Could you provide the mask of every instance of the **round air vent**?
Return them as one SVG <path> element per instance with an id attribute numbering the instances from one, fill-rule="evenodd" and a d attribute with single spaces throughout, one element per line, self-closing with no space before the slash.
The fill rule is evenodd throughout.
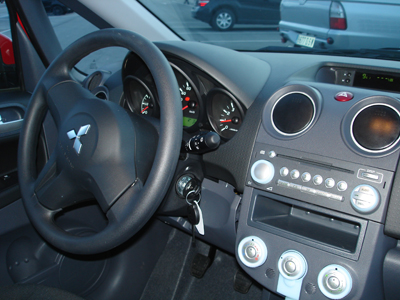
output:
<path id="1" fill-rule="evenodd" d="M 265 130 L 274 137 L 280 139 L 295 139 L 308 132 L 316 122 L 321 112 L 322 106 L 322 97 L 318 90 L 309 86 L 296 84 L 294 85 L 287 85 L 276 91 L 266 102 L 263 113 L 263 125 Z"/>
<path id="2" fill-rule="evenodd" d="M 315 116 L 315 104 L 311 97 L 304 93 L 298 92 L 293 92 L 284 95 L 280 98 L 278 100 L 272 110 L 272 123 L 278 132 L 284 135 L 296 135 L 306 130 L 311 124 Z"/>
<path id="3" fill-rule="evenodd" d="M 99 86 L 95 88 L 91 91 L 97 98 L 104 100 L 108 100 L 109 98 L 109 92 L 107 88 L 108 87 L 103 86 Z"/>
<path id="4" fill-rule="evenodd" d="M 400 114 L 398 110 L 387 104 L 372 104 L 359 110 L 354 117 L 351 126 L 351 133 L 355 143 L 362 149 L 369 152 L 380 152 L 385 151 L 393 147 L 399 139 L 400 135 Z"/>

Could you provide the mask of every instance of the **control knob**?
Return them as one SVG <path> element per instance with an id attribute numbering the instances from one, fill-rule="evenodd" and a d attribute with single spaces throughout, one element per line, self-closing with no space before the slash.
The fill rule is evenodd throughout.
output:
<path id="1" fill-rule="evenodd" d="M 242 239 L 238 246 L 238 255 L 241 262 L 248 267 L 255 268 L 262 265 L 266 261 L 268 253 L 267 248 L 264 242 L 259 238 L 255 236 L 249 236 L 243 239 Z"/>
<path id="2" fill-rule="evenodd" d="M 293 250 L 290 250 L 283 253 L 280 258 L 278 264 L 278 268 L 283 277 L 290 280 L 296 280 L 303 277 L 307 271 L 307 263 L 303 255 L 297 251 Z"/>
<path id="3" fill-rule="evenodd" d="M 254 163 L 251 168 L 251 176 L 253 180 L 257 183 L 262 184 L 267 184 L 273 179 L 275 172 L 274 166 L 271 162 L 264 160 L 259 160 L 255 162 Z"/>
<path id="4" fill-rule="evenodd" d="M 308 265 L 306 260 L 304 256 L 299 252 L 295 250 L 288 250 L 283 253 L 280 257 L 278 263 L 279 275 L 277 288 L 277 292 L 289 298 L 298 300 L 300 297 L 301 289 L 303 280 L 308 270 Z"/>
<path id="5" fill-rule="evenodd" d="M 360 213 L 368 214 L 373 212 L 379 205 L 380 201 L 380 194 L 375 188 L 371 186 L 366 184 L 362 184 L 354 188 L 351 194 L 350 202 L 353 208 Z"/>
<path id="6" fill-rule="evenodd" d="M 322 293 L 327 297 L 331 299 L 341 299 L 348 295 L 352 288 L 352 279 L 350 273 L 343 267 L 339 265 L 333 265 L 335 264 L 327 266 L 321 270 L 318 276 L 318 285 Z"/>

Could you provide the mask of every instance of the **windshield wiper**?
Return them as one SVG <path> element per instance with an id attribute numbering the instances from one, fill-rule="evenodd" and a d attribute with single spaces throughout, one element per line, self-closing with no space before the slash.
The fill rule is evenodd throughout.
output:
<path id="1" fill-rule="evenodd" d="M 295 53 L 314 54 L 343 56 L 356 57 L 370 58 L 377 59 L 396 60 L 400 61 L 400 48 L 392 48 L 370 49 L 319 49 L 309 48 L 291 47 L 269 46 L 268 47 L 262 48 L 257 51 L 262 52 L 272 52 Z"/>

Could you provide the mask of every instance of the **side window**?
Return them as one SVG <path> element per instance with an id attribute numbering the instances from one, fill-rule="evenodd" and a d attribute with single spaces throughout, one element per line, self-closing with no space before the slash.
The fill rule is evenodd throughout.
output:
<path id="1" fill-rule="evenodd" d="M 0 3 L 0 90 L 18 87 L 18 79 L 14 56 L 11 38 L 10 24 L 9 19 L 8 11 L 5 3 Z"/>
<path id="2" fill-rule="evenodd" d="M 41 0 L 58 39 L 63 49 L 79 38 L 91 32 L 98 30 L 98 28 L 60 2 L 55 0 Z M 6 4 L 0 0 L 0 79 L 0 90 L 7 89 L 19 86 L 18 79 L 18 74 L 13 54 L 9 16 Z M 110 65 L 115 63 L 120 66 L 127 52 L 125 49 L 117 48 L 107 48 L 95 52 L 80 61 L 76 66 L 82 73 L 89 74 L 101 67 L 105 65 Z"/>
<path id="3" fill-rule="evenodd" d="M 55 32 L 63 49 L 81 37 L 89 33 L 99 29 L 75 12 L 63 5 L 60 7 L 61 3 L 57 1 L 43 0 L 43 3 Z M 89 74 L 93 72 L 102 66 L 117 63 L 121 65 L 123 60 L 126 55 L 127 51 L 124 49 L 113 47 L 111 48 L 102 49 L 93 53 L 80 61 L 76 66 L 82 73 Z"/>

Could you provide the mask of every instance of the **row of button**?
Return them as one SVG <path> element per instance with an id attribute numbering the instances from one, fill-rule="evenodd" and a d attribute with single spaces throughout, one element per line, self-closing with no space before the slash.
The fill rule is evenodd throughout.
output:
<path id="1" fill-rule="evenodd" d="M 304 182 L 308 182 L 312 180 L 312 181 L 316 186 L 321 185 L 324 181 L 323 177 L 320 175 L 315 175 L 313 178 L 310 173 L 306 172 L 305 172 L 300 175 L 300 172 L 296 169 L 291 170 L 291 171 L 286 167 L 282 167 L 280 170 L 280 174 L 283 178 L 284 177 L 288 176 L 290 174 L 291 179 L 298 179 L 301 175 L 301 180 Z M 325 181 L 325 187 L 328 188 L 332 188 L 334 187 L 336 183 L 334 179 L 332 178 L 327 178 Z M 347 183 L 344 181 L 339 181 L 337 185 L 337 189 L 340 191 L 345 191 L 348 187 Z"/>
<path id="2" fill-rule="evenodd" d="M 281 180 L 278 180 L 278 186 L 284 187 L 290 189 L 297 190 L 306 193 L 331 199 L 339 201 L 343 201 L 343 197 L 342 196 L 327 192 L 312 188 L 289 182 Z"/>

